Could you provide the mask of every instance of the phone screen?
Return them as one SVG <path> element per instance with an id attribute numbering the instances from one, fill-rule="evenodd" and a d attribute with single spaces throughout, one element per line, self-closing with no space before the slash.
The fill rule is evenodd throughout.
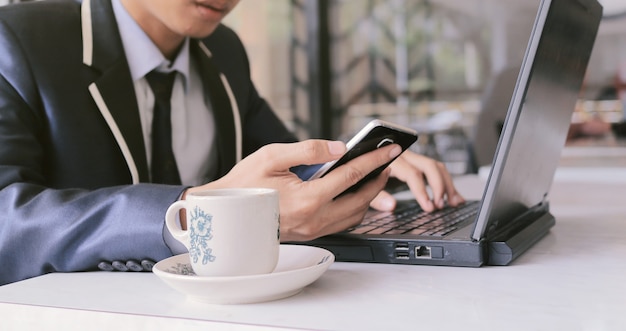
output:
<path id="1" fill-rule="evenodd" d="M 295 173 L 301 180 L 305 181 L 311 179 L 311 177 L 325 164 L 317 164 L 313 165 L 302 165 L 290 168 L 291 172 Z"/>

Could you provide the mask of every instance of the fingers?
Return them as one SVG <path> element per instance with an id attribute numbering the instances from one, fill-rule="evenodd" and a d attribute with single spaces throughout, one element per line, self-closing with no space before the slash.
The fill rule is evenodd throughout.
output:
<path id="1" fill-rule="evenodd" d="M 306 189 L 300 190 L 293 195 L 304 194 L 297 202 L 304 202 L 296 205 L 296 201 L 286 202 L 284 210 L 281 204 L 281 241 L 308 241 L 326 235 L 343 231 L 360 223 L 368 209 L 369 203 L 383 188 L 389 177 L 389 169 L 387 169 L 378 176 L 364 184 L 358 191 L 342 195 L 334 200 L 331 196 L 326 202 L 315 199 L 312 194 L 305 193 Z M 289 207 L 294 207 L 293 213 L 288 213 Z M 325 178 L 313 181 L 313 182 L 323 182 Z M 316 196 L 319 190 L 312 190 Z M 289 197 L 283 196 L 283 199 L 289 200 Z M 287 214 L 292 217 L 283 217 Z M 304 182 L 308 185 L 312 182 Z"/>
<path id="2" fill-rule="evenodd" d="M 420 169 L 407 161 L 405 157 L 401 157 L 392 163 L 391 167 L 393 176 L 403 181 L 408 185 L 410 190 L 421 207 L 423 209 L 428 212 L 435 210 L 435 206 L 431 200 L 429 193 L 428 193 L 424 175 Z"/>
<path id="3" fill-rule="evenodd" d="M 366 211 L 371 203 L 382 191 L 389 177 L 390 169 L 385 169 L 380 175 L 367 182 L 356 192 L 343 195 L 335 200 L 335 204 L 334 208 L 337 213 L 334 218 L 340 221 L 330 223 L 323 231 L 327 234 L 335 233 L 357 225 L 362 221 Z M 394 206 L 395 208 L 395 199 Z"/>
<path id="4" fill-rule="evenodd" d="M 357 183 L 371 172 L 392 160 L 402 152 L 400 146 L 396 144 L 392 144 L 364 154 L 338 167 L 325 175 L 325 177 L 311 181 L 311 185 L 314 185 L 322 194 L 327 195 L 336 196 Z M 375 195 L 371 197 L 373 199 Z"/>
<path id="5" fill-rule="evenodd" d="M 450 174 L 443 163 L 431 160 L 433 162 L 427 162 L 427 165 L 424 171 L 424 175 L 433 192 L 433 202 L 437 208 L 442 208 L 445 206 L 446 200 L 450 206 L 456 206 L 466 201 L 462 197 L 457 191 L 454 185 L 453 180 Z"/>
<path id="6" fill-rule="evenodd" d="M 447 171 L 442 163 L 432 160 L 428 160 L 432 162 L 424 162 L 422 171 L 425 179 L 430 187 L 432 192 L 432 200 L 436 208 L 440 209 L 445 206 L 445 201 L 444 196 L 446 192 L 446 183 L 445 174 L 447 174 Z"/>
<path id="7" fill-rule="evenodd" d="M 444 183 L 445 187 L 445 194 L 447 198 L 448 205 L 454 207 L 464 203 L 466 201 L 462 196 L 456 189 L 454 185 L 453 180 L 451 176 L 442 163 L 443 170 L 442 174 L 443 174 Z"/>
<path id="8" fill-rule="evenodd" d="M 444 208 L 447 199 L 449 205 L 456 206 L 466 201 L 463 198 L 456 190 L 451 176 L 443 164 L 427 157 L 410 152 L 407 152 L 392 164 L 392 175 L 406 182 L 419 204 L 426 211 L 431 211 L 437 208 Z M 429 196 L 426 188 L 428 183 L 432 192 L 432 201 Z"/>

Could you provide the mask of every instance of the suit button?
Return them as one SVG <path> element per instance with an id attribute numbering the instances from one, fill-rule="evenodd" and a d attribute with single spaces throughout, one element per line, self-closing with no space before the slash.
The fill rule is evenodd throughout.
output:
<path id="1" fill-rule="evenodd" d="M 114 268 L 119 271 L 128 271 L 128 268 L 125 263 L 124 263 L 120 261 L 113 261 L 112 264 L 113 268 Z"/>
<path id="2" fill-rule="evenodd" d="M 143 271 L 143 267 L 136 261 L 134 260 L 128 260 L 126 263 L 126 267 L 130 270 L 136 272 Z"/>
<path id="3" fill-rule="evenodd" d="M 141 261 L 141 264 L 144 270 L 150 272 L 151 272 L 153 267 L 155 263 L 154 261 L 147 259 L 145 259 Z"/>
<path id="4" fill-rule="evenodd" d="M 97 267 L 101 270 L 104 271 L 111 271 L 115 270 L 113 266 L 108 262 L 104 261 L 103 261 L 99 263 Z"/>

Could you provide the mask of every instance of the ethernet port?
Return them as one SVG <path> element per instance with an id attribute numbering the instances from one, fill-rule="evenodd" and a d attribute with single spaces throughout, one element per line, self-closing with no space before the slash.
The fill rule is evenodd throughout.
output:
<path id="1" fill-rule="evenodd" d="M 422 259 L 430 259 L 432 258 L 431 251 L 431 247 L 427 246 L 415 246 L 415 258 Z"/>

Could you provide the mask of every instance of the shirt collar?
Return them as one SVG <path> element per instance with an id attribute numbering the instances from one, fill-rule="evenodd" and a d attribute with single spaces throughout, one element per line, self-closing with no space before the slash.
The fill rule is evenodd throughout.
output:
<path id="1" fill-rule="evenodd" d="M 137 81 L 156 68 L 163 72 L 178 71 L 184 76 L 185 90 L 189 85 L 190 61 L 189 50 L 189 38 L 186 38 L 178 54 L 173 63 L 164 57 L 158 48 L 130 15 L 119 0 L 113 0 L 113 8 L 125 53 L 133 81 Z"/>

